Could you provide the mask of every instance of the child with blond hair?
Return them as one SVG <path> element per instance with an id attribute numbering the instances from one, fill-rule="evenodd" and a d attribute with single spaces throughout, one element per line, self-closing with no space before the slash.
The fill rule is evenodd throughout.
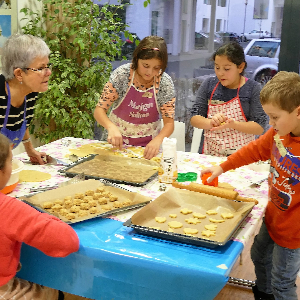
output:
<path id="1" fill-rule="evenodd" d="M 211 178 L 207 179 L 209 183 L 216 177 L 229 170 L 260 161 L 272 160 L 268 179 L 269 187 L 269 201 L 267 205 L 264 219 L 259 233 L 255 238 L 251 251 L 251 257 L 255 267 L 256 278 L 256 284 L 253 289 L 256 300 L 270 299 L 283 300 L 296 300 L 297 296 L 295 283 L 300 267 L 300 225 L 299 221 L 300 207 L 300 87 L 300 76 L 296 73 L 283 71 L 276 74 L 263 88 L 260 94 L 260 100 L 264 110 L 269 117 L 269 122 L 272 127 L 257 140 L 250 143 L 228 157 L 226 161 L 220 165 L 202 170 L 201 174 L 212 172 Z"/>

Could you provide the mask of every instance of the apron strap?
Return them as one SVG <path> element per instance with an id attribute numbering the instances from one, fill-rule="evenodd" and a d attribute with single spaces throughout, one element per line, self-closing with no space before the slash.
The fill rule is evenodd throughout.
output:
<path id="1" fill-rule="evenodd" d="M 209 105 L 211 105 L 211 101 L 214 94 L 220 82 L 221 81 L 219 81 L 214 88 L 211 94 L 210 98 Z M 237 97 L 239 97 L 239 93 L 241 80 L 240 78 L 239 85 L 237 91 Z"/>
<path id="2" fill-rule="evenodd" d="M 6 81 L 5 84 L 6 82 L 7 94 L 8 94 L 7 107 L 4 121 L 3 126 L 4 127 L 6 127 L 8 120 L 8 118 L 11 106 L 11 95 L 9 85 Z M 24 111 L 23 117 L 23 121 L 27 120 L 26 119 L 26 112 L 27 96 L 25 96 Z"/>

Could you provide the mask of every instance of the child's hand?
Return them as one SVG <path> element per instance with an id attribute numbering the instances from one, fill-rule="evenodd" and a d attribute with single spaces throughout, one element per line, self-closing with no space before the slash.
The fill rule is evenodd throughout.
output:
<path id="1" fill-rule="evenodd" d="M 221 130 L 227 128 L 232 128 L 235 121 L 235 120 L 231 118 L 232 119 L 227 119 L 227 121 L 222 123 L 218 126 L 216 126 L 211 128 L 210 131 L 214 131 Z"/>
<path id="2" fill-rule="evenodd" d="M 157 155 L 159 153 L 159 149 L 161 144 L 158 140 L 153 139 L 153 140 L 149 142 L 145 148 L 144 153 L 144 158 L 146 159 L 150 159 Z"/>
<path id="3" fill-rule="evenodd" d="M 212 182 L 212 180 L 220 175 L 224 172 L 222 168 L 219 166 L 212 166 L 214 167 L 207 168 L 202 170 L 200 174 L 200 177 L 202 177 L 202 174 L 208 173 L 212 173 L 212 174 L 207 180 L 208 183 Z"/>
<path id="4" fill-rule="evenodd" d="M 118 128 L 113 124 L 114 125 L 107 129 L 108 131 L 108 136 L 107 141 L 115 147 L 119 147 L 117 148 L 122 149 L 123 141 L 122 136 Z"/>
<path id="5" fill-rule="evenodd" d="M 213 116 L 212 117 L 210 123 L 212 127 L 212 128 L 220 126 L 227 121 L 228 117 L 221 113 L 219 113 Z"/>

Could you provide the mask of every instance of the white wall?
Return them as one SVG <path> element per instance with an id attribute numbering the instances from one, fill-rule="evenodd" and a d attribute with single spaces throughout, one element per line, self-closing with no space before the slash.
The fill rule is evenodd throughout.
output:
<path id="1" fill-rule="evenodd" d="M 24 26 L 26 24 L 26 20 L 20 20 L 25 17 L 24 13 L 20 13 L 20 10 L 23 8 L 31 8 L 33 11 L 42 13 L 42 6 L 43 8 L 42 2 L 35 0 L 17 0 L 17 7 L 18 25 L 18 31 L 20 31 L 23 25 Z"/>

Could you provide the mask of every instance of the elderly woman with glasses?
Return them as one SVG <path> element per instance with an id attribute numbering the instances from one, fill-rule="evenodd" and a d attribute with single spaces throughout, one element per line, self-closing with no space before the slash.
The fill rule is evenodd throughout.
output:
<path id="1" fill-rule="evenodd" d="M 51 67 L 49 63 L 49 58 L 50 50 L 43 40 L 34 36 L 22 34 L 16 34 L 7 39 L 2 50 L 1 63 L 2 61 L 2 73 L 0 76 L 0 132 L 11 140 L 14 148 L 22 141 L 26 151 L 31 161 L 35 163 L 44 164 L 43 158 L 46 157 L 46 153 L 36 151 L 33 146 L 30 139 L 28 126 L 33 117 L 35 104 L 39 93 L 47 91 L 49 78 L 51 74 Z"/>
<path id="2" fill-rule="evenodd" d="M 163 38 L 156 36 L 148 36 L 143 39 L 134 51 L 133 56 L 132 63 L 126 64 L 119 67 L 113 72 L 105 86 L 94 113 L 95 120 L 106 129 L 102 137 L 114 146 L 122 148 L 123 143 L 135 146 L 145 146 L 144 157 L 150 159 L 158 154 L 160 146 L 164 138 L 170 136 L 174 129 L 175 99 L 175 92 L 173 82 L 170 76 L 165 73 L 168 59 L 167 46 Z M 160 117 L 162 118 L 164 125 L 161 130 L 161 125 Z"/>

